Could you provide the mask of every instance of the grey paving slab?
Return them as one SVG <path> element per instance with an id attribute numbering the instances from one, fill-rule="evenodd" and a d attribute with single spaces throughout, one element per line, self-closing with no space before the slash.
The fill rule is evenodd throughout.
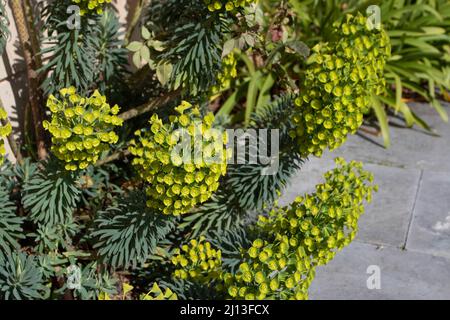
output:
<path id="1" fill-rule="evenodd" d="M 387 245 L 403 248 L 405 244 L 409 226 L 411 219 L 420 178 L 421 174 L 419 169 L 404 169 L 377 165 L 365 164 L 365 169 L 374 173 L 375 178 L 375 182 L 379 187 L 379 192 L 374 194 L 372 203 L 366 205 L 366 210 L 364 215 L 360 218 L 358 239 L 369 243 Z"/>
<path id="2" fill-rule="evenodd" d="M 367 205 L 365 214 L 361 217 L 358 238 L 365 242 L 400 247 L 404 247 L 411 218 L 420 178 L 420 170 L 416 169 L 405 169 L 369 164 L 365 164 L 365 169 L 374 173 L 375 181 L 379 186 L 379 192 L 374 195 L 372 203 Z M 291 185 L 285 192 L 280 203 L 284 205 L 293 201 L 297 196 L 307 192 L 313 192 L 315 185 L 323 181 L 322 177 L 324 173 L 335 166 L 333 161 L 328 154 L 322 159 L 313 159 L 303 167 L 301 171 L 294 178 Z"/>
<path id="3" fill-rule="evenodd" d="M 382 138 L 360 131 L 358 135 L 350 136 L 346 144 L 334 152 L 334 155 L 383 165 L 410 168 L 429 169 L 433 171 L 450 171 L 450 124 L 443 122 L 437 113 L 426 104 L 411 104 L 411 108 L 429 124 L 440 136 L 433 136 L 422 129 L 416 128 L 405 128 L 403 122 L 395 118 L 391 118 L 391 135 L 392 147 L 388 149 L 380 147 L 383 142 Z M 450 107 L 445 109 L 450 111 Z"/>
<path id="4" fill-rule="evenodd" d="M 329 265 L 318 268 L 316 278 L 312 284 L 309 297 L 314 300 L 331 299 L 349 300 L 366 299 L 374 300 L 385 299 L 450 299 L 450 260 L 442 257 L 435 257 L 427 254 L 405 251 L 390 247 L 378 248 L 373 245 L 354 242 L 349 246 L 339 253 Z M 367 279 L 372 275 L 367 273 L 368 266 L 379 266 L 380 272 L 381 288 L 369 290 L 367 286 Z"/>
<path id="5" fill-rule="evenodd" d="M 415 207 L 413 220 L 412 221 L 406 248 L 410 250 L 425 252 L 450 258 L 450 172 L 434 172 L 424 171 Z"/>
<path id="6" fill-rule="evenodd" d="M 357 238 L 348 248 L 338 254 L 329 265 L 318 269 L 317 277 L 311 288 L 311 299 L 450 299 L 450 125 L 442 121 L 435 111 L 426 105 L 414 104 L 412 109 L 441 135 L 433 136 L 420 129 L 403 128 L 401 120 L 391 118 L 392 147 L 388 149 L 381 148 L 382 138 L 362 132 L 357 136 L 352 136 L 344 146 L 334 152 L 325 154 L 321 159 L 311 158 L 294 178 L 288 189 L 284 192 L 281 203 L 285 204 L 294 200 L 300 194 L 313 191 L 316 184 L 323 181 L 322 175 L 334 166 L 333 158 L 341 156 L 349 160 L 364 161 L 365 168 L 373 172 L 380 191 L 374 195 L 373 203 L 366 207 L 366 213 L 362 216 L 359 224 L 360 228 Z M 381 290 L 369 290 L 366 283 L 369 276 L 366 269 L 372 265 L 380 266 L 382 283 Z"/>
<path id="7" fill-rule="evenodd" d="M 323 158 L 312 158 L 306 162 L 304 164 L 301 169 L 290 181 L 289 185 L 284 192 L 280 200 L 280 204 L 285 205 L 290 203 L 294 201 L 296 197 L 302 194 L 306 193 L 310 193 L 314 191 L 317 184 L 324 181 L 323 176 L 324 173 L 335 167 L 335 163 L 328 152 Z"/>

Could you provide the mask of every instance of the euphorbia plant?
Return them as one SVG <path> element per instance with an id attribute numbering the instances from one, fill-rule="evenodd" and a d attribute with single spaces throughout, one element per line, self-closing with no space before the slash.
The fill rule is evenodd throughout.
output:
<path id="1" fill-rule="evenodd" d="M 384 31 L 368 27 L 364 15 L 351 16 L 334 26 L 336 42 L 317 43 L 308 57 L 295 41 L 276 46 L 277 36 L 268 40 L 259 33 L 266 28 L 258 17 L 262 7 L 255 1 L 162 0 L 141 2 L 125 39 L 116 32 L 121 27 L 109 1 L 62 0 L 43 6 L 44 32 L 52 44 L 49 48 L 38 42 L 44 65 L 36 70 L 41 76 L 31 80 L 41 82 L 33 103 L 46 118 L 42 127 L 48 135 L 43 146 L 50 151 L 48 157 L 35 158 L 34 148 L 42 147 L 39 135 L 15 154 L 27 157 L 16 163 L 6 162 L 0 174 L 0 201 L 7 204 L 0 209 L 0 298 L 31 299 L 148 299 L 153 298 L 306 299 L 316 267 L 330 261 L 338 251 L 353 241 L 364 202 L 371 199 L 373 177 L 357 163 L 337 159 L 338 167 L 325 175 L 325 182 L 317 186 L 315 193 L 298 197 L 291 205 L 281 207 L 276 203 L 289 180 L 309 157 L 338 147 L 360 127 L 369 96 L 384 90 L 383 70 L 390 43 Z M 277 150 L 268 161 L 233 163 L 234 149 L 228 150 L 226 129 L 244 129 L 253 132 L 278 131 L 271 141 L 260 139 L 240 150 L 244 159 L 251 159 L 255 150 Z M 146 43 L 140 46 L 138 56 L 132 41 L 129 53 L 152 61 L 132 73 L 128 67 L 125 46 L 137 25 Z M 80 28 L 70 28 L 63 22 L 71 16 L 66 9 L 73 4 L 80 4 Z M 11 132 L 5 112 L 0 109 L 0 139 Z M 29 11 L 14 10 L 30 20 Z M 183 138 L 188 152 L 179 153 Z M 275 171 L 266 170 L 276 162 Z M 259 87 L 259 80 L 265 78 L 264 85 Z"/>

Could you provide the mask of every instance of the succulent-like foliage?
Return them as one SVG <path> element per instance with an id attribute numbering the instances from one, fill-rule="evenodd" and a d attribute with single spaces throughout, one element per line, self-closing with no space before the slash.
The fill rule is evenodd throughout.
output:
<path id="1" fill-rule="evenodd" d="M 210 241 L 213 247 L 221 251 L 222 261 L 222 270 L 227 273 L 235 274 L 237 271 L 243 259 L 246 249 L 250 247 L 255 237 L 253 233 L 245 227 L 231 229 L 219 232 L 211 232 L 207 237 Z"/>
<path id="2" fill-rule="evenodd" d="M 98 217 L 95 221 L 95 229 L 90 236 L 95 242 L 94 246 L 98 251 L 101 261 L 114 268 L 126 268 L 139 266 L 146 262 L 155 251 L 159 243 L 168 236 L 174 227 L 174 218 L 154 211 L 146 206 L 146 198 L 144 192 L 133 192 L 125 199 L 116 205 L 111 207 L 104 211 L 100 212 Z"/>
<path id="3" fill-rule="evenodd" d="M 57 4 L 51 2 L 44 6 L 43 15 L 45 19 L 45 26 L 48 31 L 48 37 L 43 40 L 46 46 L 40 53 L 45 56 L 44 65 L 39 71 L 44 75 L 48 75 L 47 79 L 41 85 L 46 95 L 55 94 L 59 89 L 75 86 L 79 93 L 86 94 L 96 87 L 103 93 L 112 94 L 118 89 L 123 81 L 123 77 L 126 73 L 125 68 L 127 64 L 127 52 L 123 45 L 123 40 L 121 39 L 120 24 L 113 10 L 108 8 L 102 15 L 97 15 L 96 10 L 101 8 L 96 6 L 87 12 L 67 9 L 72 9 L 72 0 L 58 0 Z M 79 17 L 79 13 L 86 13 Z M 85 3 L 88 7 L 93 5 Z"/>
<path id="4" fill-rule="evenodd" d="M 162 61 L 174 63 L 170 84 L 172 89 L 186 88 L 194 95 L 205 90 L 215 83 L 214 71 L 218 73 L 220 66 L 220 47 L 216 44 L 220 43 L 220 24 L 212 29 L 206 28 L 200 23 L 193 23 L 175 30 L 175 34 L 167 41 L 170 43 L 186 43 L 181 47 L 177 46 L 174 50 L 170 50 L 162 56 Z M 197 58 L 190 58 L 196 53 Z"/>
<path id="5" fill-rule="evenodd" d="M 71 216 L 68 216 L 64 222 L 56 225 L 45 225 L 39 224 L 37 229 L 35 233 L 31 233 L 27 236 L 33 237 L 36 244 L 35 251 L 41 254 L 51 252 L 56 252 L 60 249 L 67 249 L 70 244 L 71 246 L 71 239 L 74 237 L 78 230 L 78 226 L 73 220 Z"/>
<path id="6" fill-rule="evenodd" d="M 106 97 L 95 91 L 89 98 L 85 98 L 78 95 L 74 87 L 60 89 L 61 98 L 59 100 L 51 94 L 47 102 L 47 106 L 52 113 L 52 118 L 50 122 L 44 121 L 44 128 L 52 134 L 52 152 L 59 159 L 65 163 L 65 169 L 71 171 L 86 169 L 91 164 L 95 164 L 103 151 L 109 150 L 110 145 L 117 143 L 118 137 L 114 131 L 114 127 L 122 125 L 123 121 L 117 115 L 120 109 L 117 105 L 111 107 L 106 101 Z"/>
<path id="7" fill-rule="evenodd" d="M 9 194 L 5 188 L 0 183 L 0 204 L 1 202 L 0 211 L 0 256 L 11 254 L 11 250 L 18 249 L 19 245 L 18 240 L 25 238 L 22 234 L 23 232 L 22 225 L 25 219 L 16 215 L 16 207 L 14 203 L 10 201 Z"/>
<path id="8" fill-rule="evenodd" d="M 163 42 L 164 50 L 157 55 L 158 63 L 168 63 L 174 65 L 168 85 L 172 89 L 183 88 L 194 96 L 207 91 L 216 83 L 216 75 L 220 72 L 222 47 L 224 32 L 228 28 L 228 23 L 218 15 L 211 15 L 202 0 L 172 0 L 166 1 L 158 0 L 153 2 L 150 9 L 150 30 L 160 30 L 156 39 Z"/>
<path id="9" fill-rule="evenodd" d="M 179 115 L 170 117 L 170 123 L 165 124 L 157 115 L 153 116 L 150 122 L 150 131 L 137 132 L 139 139 L 131 142 L 130 152 L 135 156 L 133 163 L 140 175 L 150 186 L 147 190 L 148 206 L 167 214 L 179 215 L 184 214 L 197 205 L 209 199 L 219 186 L 219 178 L 226 173 L 227 154 L 224 145 L 227 137 L 221 131 L 213 129 L 214 115 L 210 113 L 202 118 L 199 109 L 184 101 L 176 110 Z"/>
<path id="10" fill-rule="evenodd" d="M 195 209 L 189 214 L 183 217 L 183 223 L 179 226 L 188 230 L 191 237 L 195 238 L 201 235 L 205 235 L 210 232 L 217 231 L 234 230 L 235 228 L 244 224 L 246 220 L 247 211 L 242 208 L 239 204 L 239 201 L 230 189 L 224 184 L 222 184 L 219 190 L 209 200 L 199 207 Z"/>
<path id="11" fill-rule="evenodd" d="M 45 24 L 49 32 L 48 38 L 44 40 L 45 48 L 41 52 L 42 55 L 49 56 L 43 61 L 46 62 L 39 72 L 47 77 L 42 83 L 41 87 L 46 95 L 55 94 L 61 89 L 75 86 L 79 92 L 86 93 L 93 85 L 96 74 L 97 50 L 99 46 L 99 41 L 98 37 L 99 31 L 97 24 L 89 24 L 88 19 L 96 22 L 98 18 L 83 17 L 78 25 L 74 19 L 75 12 L 72 16 L 67 13 L 67 9 L 70 4 L 70 0 L 63 0 L 68 4 L 64 7 L 62 3 L 59 5 L 49 4 L 44 13 L 46 19 Z M 73 25 L 69 29 L 67 24 L 70 20 Z"/>
<path id="12" fill-rule="evenodd" d="M 29 180 L 24 183 L 23 188 L 22 203 L 24 207 L 29 213 L 29 219 L 35 223 L 39 223 L 44 224 L 50 227 L 60 224 L 65 224 L 66 220 L 71 218 L 73 212 L 77 206 L 80 198 L 80 193 L 79 184 L 75 175 L 69 172 L 64 171 L 60 171 L 54 163 L 50 162 L 45 170 L 39 172 L 32 176 Z"/>
<path id="13" fill-rule="evenodd" d="M 189 279 L 185 280 L 177 278 L 171 278 L 170 281 L 160 281 L 158 285 L 168 288 L 172 291 L 177 295 L 178 299 L 185 300 L 197 300 L 199 299 L 204 300 L 208 300 L 223 299 L 223 295 L 217 292 L 216 287 L 210 283 L 211 284 L 206 285 L 202 283 L 196 282 Z"/>
<path id="14" fill-rule="evenodd" d="M 15 252 L 5 257 L 0 257 L 0 299 L 9 300 L 27 300 L 44 299 L 48 290 L 43 283 L 42 274 L 36 263 L 36 258 L 30 255 L 28 256 L 24 253 Z"/>
<path id="15" fill-rule="evenodd" d="M 58 253 L 52 252 L 48 252 L 48 253 L 37 256 L 37 264 L 42 273 L 44 281 L 50 281 L 54 277 L 59 276 L 61 272 L 67 262 L 67 258 L 62 255 Z"/>
<path id="16" fill-rule="evenodd" d="M 118 18 L 112 9 L 106 9 L 99 19 L 98 25 L 99 29 L 99 43 L 97 51 L 98 61 L 97 65 L 96 78 L 102 79 L 104 80 L 97 85 L 100 92 L 107 94 L 113 93 L 119 89 L 119 84 L 122 83 L 127 72 L 125 68 L 128 62 L 127 51 L 123 46 L 122 33 L 120 30 L 120 24 Z"/>
<path id="17" fill-rule="evenodd" d="M 22 163 L 17 163 L 13 168 L 13 174 L 18 181 L 19 185 L 23 186 L 24 185 L 26 184 L 39 172 L 38 165 L 31 160 L 30 158 L 25 158 Z"/>
<path id="18" fill-rule="evenodd" d="M 257 145 L 250 145 L 246 150 L 245 159 L 250 159 L 249 153 L 253 152 L 254 155 L 259 153 L 259 160 L 257 164 L 246 162 L 242 164 L 230 165 L 228 171 L 226 178 L 226 182 L 235 195 L 240 207 L 246 210 L 261 210 L 264 205 L 270 205 L 286 187 L 290 178 L 299 170 L 303 160 L 296 146 L 296 140 L 292 138 L 291 134 L 296 127 L 292 119 L 294 108 L 294 98 L 290 94 L 279 98 L 269 105 L 263 108 L 253 116 L 251 128 L 255 129 L 263 129 L 267 130 L 267 139 L 259 135 Z M 275 153 L 271 154 L 272 144 L 276 144 Z M 277 130 L 278 134 L 272 137 L 272 130 Z M 261 158 L 266 158 L 265 164 L 261 163 Z M 265 155 L 263 150 L 266 150 Z"/>
<path id="19" fill-rule="evenodd" d="M 80 276 L 77 283 L 73 283 L 74 287 L 69 287 L 67 282 L 58 290 L 61 294 L 67 290 L 72 290 L 74 297 L 83 300 L 94 300 L 98 298 L 101 293 L 105 293 L 109 295 L 117 294 L 117 290 L 116 286 L 117 280 L 110 275 L 107 271 L 99 272 L 97 270 L 98 266 L 96 262 L 92 262 L 85 266 L 76 265 L 72 265 L 73 268 L 66 270 L 66 276 L 70 277 L 72 271 L 78 269 L 80 272 Z"/>
<path id="20" fill-rule="evenodd" d="M 326 148 L 334 150 L 343 144 L 348 134 L 354 134 L 363 122 L 363 113 L 368 110 L 372 94 L 382 94 L 385 89 L 384 70 L 385 62 L 390 53 L 389 38 L 383 29 L 370 28 L 365 17 L 361 15 L 355 16 L 348 15 L 345 21 L 336 26 L 335 34 L 338 40 L 331 43 L 321 43 L 313 48 L 313 53 L 309 59 L 302 93 L 296 100 L 298 112 L 294 119 L 297 123 L 297 135 L 299 142 L 300 153 L 304 156 L 313 154 L 319 157 Z"/>

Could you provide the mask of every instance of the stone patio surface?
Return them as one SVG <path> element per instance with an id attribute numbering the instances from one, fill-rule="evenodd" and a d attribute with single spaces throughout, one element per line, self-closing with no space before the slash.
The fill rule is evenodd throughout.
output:
<path id="1" fill-rule="evenodd" d="M 313 191 L 316 184 L 322 181 L 322 174 L 334 166 L 333 158 L 341 156 L 348 160 L 364 161 L 365 168 L 374 173 L 376 182 L 380 188 L 360 221 L 360 229 L 356 240 L 341 252 L 336 257 L 329 265 L 318 268 L 317 276 L 311 287 L 310 299 L 450 299 L 450 125 L 442 121 L 437 113 L 427 104 L 412 104 L 411 108 L 431 126 L 435 132 L 430 133 L 419 128 L 405 128 L 403 122 L 395 117 L 391 118 L 391 136 L 392 146 L 388 150 L 382 147 L 382 138 L 361 131 L 358 135 L 350 137 L 345 145 L 332 153 L 326 153 L 322 159 L 312 158 L 303 167 L 284 194 L 282 202 L 287 203 L 293 201 L 298 194 Z M 373 274 L 374 268 L 380 271 L 380 284 L 379 289 L 367 284 L 368 280 Z"/>

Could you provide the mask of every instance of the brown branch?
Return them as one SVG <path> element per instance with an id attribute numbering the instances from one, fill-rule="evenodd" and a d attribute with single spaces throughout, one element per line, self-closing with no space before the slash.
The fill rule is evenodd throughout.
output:
<path id="1" fill-rule="evenodd" d="M 124 112 L 118 116 L 125 121 L 126 121 L 141 115 L 158 109 L 161 107 L 177 98 L 181 92 L 180 90 L 176 90 L 159 97 L 155 98 L 147 103 L 144 104 L 137 107 Z"/>
<path id="2" fill-rule="evenodd" d="M 127 149 L 123 150 L 121 150 L 116 152 L 109 156 L 104 159 L 98 161 L 95 165 L 95 166 L 99 167 L 108 163 L 122 159 L 126 158 L 127 156 L 131 154 L 129 150 Z"/>
<path id="3" fill-rule="evenodd" d="M 146 113 L 152 111 L 156 110 L 175 99 L 180 95 L 181 91 L 177 90 L 178 91 L 173 91 L 163 96 L 158 97 L 147 103 L 127 111 L 119 115 L 120 118 L 126 121 Z M 116 152 L 104 159 L 97 162 L 95 166 L 101 166 L 114 161 L 122 159 L 130 155 L 129 149 L 125 149 Z"/>
<path id="4" fill-rule="evenodd" d="M 146 113 L 152 111 L 156 110 L 178 97 L 181 91 L 173 91 L 163 96 L 156 98 L 151 101 L 147 103 L 127 111 L 118 116 L 125 121 L 126 121 Z M 130 153 L 128 149 L 124 149 L 116 152 L 104 159 L 100 160 L 96 163 L 96 166 L 101 166 L 111 162 L 126 158 Z"/>
<path id="5" fill-rule="evenodd" d="M 24 56 L 25 63 L 27 68 L 27 77 L 29 92 L 29 102 L 34 122 L 34 126 L 37 149 L 38 157 L 40 160 L 45 159 L 47 155 L 47 151 L 45 147 L 45 137 L 42 125 L 42 121 L 39 98 L 39 83 L 38 78 L 33 60 L 33 51 L 32 49 L 31 40 L 27 26 L 23 4 L 23 0 L 10 0 L 10 6 L 12 10 L 20 41 Z"/>
<path id="6" fill-rule="evenodd" d="M 132 18 L 128 26 L 127 31 L 125 37 L 125 44 L 129 43 L 137 25 L 138 24 L 142 14 L 142 10 L 148 5 L 150 4 L 151 0 L 139 0 L 134 10 Z"/>
<path id="7" fill-rule="evenodd" d="M 28 24 L 28 28 L 30 37 L 31 48 L 33 56 L 35 63 L 34 67 L 37 70 L 41 68 L 43 64 L 42 60 L 42 56 L 40 54 L 40 43 L 37 30 L 36 29 L 35 18 L 32 5 L 30 0 L 25 0 L 25 4 L 26 16 Z"/>

